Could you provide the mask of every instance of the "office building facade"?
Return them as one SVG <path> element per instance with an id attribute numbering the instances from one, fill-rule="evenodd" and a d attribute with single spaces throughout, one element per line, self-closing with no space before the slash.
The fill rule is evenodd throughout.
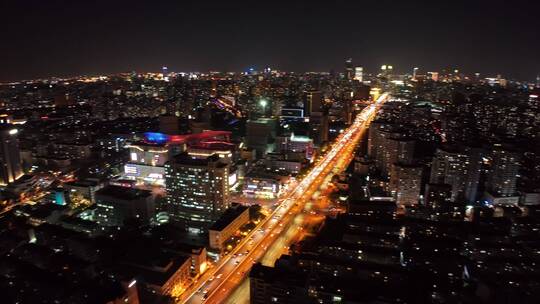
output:
<path id="1" fill-rule="evenodd" d="M 203 233 L 228 207 L 229 186 L 228 184 L 229 166 L 221 160 L 219 156 L 215 154 L 204 159 L 192 157 L 186 153 L 181 153 L 165 164 L 165 181 L 167 194 L 166 201 L 168 212 L 172 219 L 180 223 L 184 224 L 187 230 L 197 233 Z"/>
<path id="2" fill-rule="evenodd" d="M 473 203 L 476 199 L 482 163 L 482 151 L 476 148 L 462 147 L 444 147 L 437 150 L 432 162 L 430 179 L 430 183 L 447 184 L 451 186 L 451 201 L 462 200 Z"/>
<path id="3" fill-rule="evenodd" d="M 504 149 L 501 147 L 495 147 L 492 154 L 492 163 L 488 178 L 489 192 L 497 196 L 506 197 L 512 196 L 516 194 L 516 184 L 520 167 L 520 157 L 518 153 Z"/>
<path id="4" fill-rule="evenodd" d="M 99 225 L 106 226 L 123 226 L 126 220 L 133 219 L 145 224 L 149 224 L 155 214 L 155 205 L 154 198 L 151 191 L 131 188 L 127 188 L 119 186 L 108 186 L 95 193 L 96 205 L 96 218 Z"/>

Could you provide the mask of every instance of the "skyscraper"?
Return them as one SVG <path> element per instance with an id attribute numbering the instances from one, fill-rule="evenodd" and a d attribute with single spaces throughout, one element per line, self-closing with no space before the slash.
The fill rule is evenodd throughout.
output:
<path id="1" fill-rule="evenodd" d="M 312 112 L 321 112 L 322 110 L 323 99 L 323 95 L 321 91 L 313 90 L 305 92 L 304 107 L 304 116 L 310 116 Z"/>
<path id="2" fill-rule="evenodd" d="M 368 156 L 375 160 L 377 152 L 379 149 L 379 131 L 384 125 L 384 123 L 380 121 L 373 121 L 370 125 L 369 129 L 368 140 L 368 148 L 367 150 Z"/>
<path id="3" fill-rule="evenodd" d="M 258 157 L 262 157 L 268 152 L 274 150 L 274 140 L 276 136 L 277 122 L 275 119 L 269 118 L 261 118 L 253 120 L 248 120 L 246 127 L 246 146 L 255 150 Z"/>
<path id="4" fill-rule="evenodd" d="M 380 128 L 377 134 L 377 144 L 375 160 L 377 169 L 378 168 L 385 176 L 390 172 L 387 170 L 390 166 L 386 166 L 388 157 L 387 140 L 397 134 L 393 133 L 390 126 L 386 125 L 382 128 Z"/>
<path id="5" fill-rule="evenodd" d="M 393 130 L 393 125 L 378 121 L 372 122 L 369 130 L 368 145 L 368 155 L 375 160 L 376 166 L 384 176 L 388 176 L 394 163 L 399 162 L 405 164 L 411 164 L 413 160 L 414 154 L 415 141 L 405 137 L 401 134 Z"/>
<path id="6" fill-rule="evenodd" d="M 361 82 L 363 81 L 363 67 L 357 66 L 359 67 L 355 67 L 354 80 Z"/>
<path id="7" fill-rule="evenodd" d="M 431 174 L 430 179 L 430 183 L 447 184 L 451 186 L 451 200 L 455 201 L 460 199 L 464 199 L 468 202 L 474 202 L 476 199 L 478 185 L 480 176 L 482 151 L 478 148 L 464 147 L 444 147 L 437 150 L 432 162 Z"/>
<path id="8" fill-rule="evenodd" d="M 162 75 L 164 80 L 168 80 L 169 75 L 168 71 L 168 67 L 167 66 L 163 66 L 162 69 Z"/>
<path id="9" fill-rule="evenodd" d="M 419 69 L 418 67 L 414 67 L 413 69 L 413 73 L 412 78 L 414 80 L 416 80 L 417 74 L 418 69 Z"/>
<path id="10" fill-rule="evenodd" d="M 216 220 L 228 206 L 228 197 L 229 193 L 228 178 L 229 168 L 227 164 L 221 161 L 217 153 L 204 159 L 196 158 L 190 156 L 186 153 L 181 153 L 165 164 L 165 170 L 166 174 L 165 179 L 167 195 L 166 202 L 169 213 L 172 219 L 183 224 L 190 232 L 202 233 Z"/>
<path id="11" fill-rule="evenodd" d="M 421 187 L 422 175 L 423 167 L 419 165 L 399 163 L 392 164 L 392 168 L 390 178 L 389 187 L 395 198 L 398 205 L 414 205 L 418 203 Z"/>
<path id="12" fill-rule="evenodd" d="M 384 138 L 383 151 L 382 158 L 381 171 L 385 174 L 390 173 L 392 166 L 396 163 L 406 164 L 410 164 L 413 162 L 415 143 L 415 141 L 411 139 L 398 136 L 396 137 L 392 137 Z"/>
<path id="13" fill-rule="evenodd" d="M 16 180 L 23 174 L 18 141 L 17 135 L 18 131 L 13 125 L 7 124 L 0 124 L 0 185 L 6 185 Z"/>
<path id="14" fill-rule="evenodd" d="M 488 178 L 488 188 L 491 193 L 498 196 L 506 197 L 515 195 L 516 191 L 516 182 L 520 167 L 520 163 L 519 162 L 520 158 L 518 153 L 506 149 L 497 145 L 493 151 L 491 169 Z"/>
<path id="15" fill-rule="evenodd" d="M 311 128 L 310 133 L 310 137 L 314 140 L 315 145 L 320 146 L 328 141 L 329 123 L 327 114 L 323 112 L 312 112 L 310 118 L 310 126 Z"/>
<path id="16" fill-rule="evenodd" d="M 345 78 L 348 80 L 353 80 L 354 76 L 354 69 L 352 61 L 352 58 L 350 58 L 345 61 Z"/>
<path id="17" fill-rule="evenodd" d="M 328 110 L 323 107 L 323 95 L 321 91 L 314 90 L 305 92 L 304 107 L 305 112 L 305 116 L 309 116 L 311 129 L 310 132 L 310 136 L 314 141 L 315 145 L 320 145 L 328 140 Z"/>

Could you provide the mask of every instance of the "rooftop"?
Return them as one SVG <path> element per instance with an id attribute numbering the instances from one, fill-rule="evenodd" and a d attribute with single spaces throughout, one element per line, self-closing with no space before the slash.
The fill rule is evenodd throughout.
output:
<path id="1" fill-rule="evenodd" d="M 96 180 L 87 179 L 83 180 L 82 180 L 70 182 L 65 183 L 65 185 L 77 187 L 85 187 L 96 186 L 100 183 Z"/>
<path id="2" fill-rule="evenodd" d="M 148 197 L 152 195 L 152 192 L 147 190 L 142 190 L 117 186 L 110 185 L 96 192 L 96 196 L 106 196 L 115 198 L 123 200 L 133 200 Z"/>
<path id="3" fill-rule="evenodd" d="M 178 164 L 194 166 L 208 166 L 208 164 L 212 162 L 216 162 L 220 160 L 219 156 L 216 154 L 214 154 L 203 159 L 194 157 L 189 155 L 188 153 L 184 152 L 174 156 L 173 160 L 174 164 Z M 221 164 L 224 166 L 227 164 Z"/>
<path id="4" fill-rule="evenodd" d="M 249 209 L 249 207 L 238 204 L 234 204 L 229 208 L 224 212 L 224 213 L 209 229 L 209 230 L 220 231 L 224 229 L 226 227 L 243 213 Z"/>

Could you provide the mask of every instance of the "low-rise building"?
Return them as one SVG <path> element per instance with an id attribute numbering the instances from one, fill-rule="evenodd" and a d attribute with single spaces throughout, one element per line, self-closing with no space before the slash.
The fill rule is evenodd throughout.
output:
<path id="1" fill-rule="evenodd" d="M 78 196 L 85 199 L 89 201 L 93 204 L 96 202 L 95 195 L 96 191 L 103 188 L 105 184 L 96 179 L 89 179 L 91 178 L 83 180 L 65 183 L 64 186 L 70 197 L 71 198 Z"/>
<path id="2" fill-rule="evenodd" d="M 304 154 L 295 152 L 297 153 L 268 153 L 266 156 L 266 168 L 273 171 L 284 171 L 288 172 L 292 174 L 298 174 L 305 165 L 307 165 L 307 160 Z"/>
<path id="3" fill-rule="evenodd" d="M 284 181 L 284 177 L 280 175 L 259 171 L 251 171 L 244 176 L 243 194 L 248 197 L 273 198 L 277 198 L 280 192 L 281 186 Z"/>
<path id="4" fill-rule="evenodd" d="M 122 226 L 127 219 L 137 219 L 144 223 L 148 223 L 154 216 L 155 210 L 154 198 L 151 191 L 128 188 L 117 186 L 108 186 L 96 192 L 96 202 L 97 206 L 96 213 L 96 219 L 99 224 L 105 226 Z"/>
<path id="5" fill-rule="evenodd" d="M 225 241 L 234 235 L 240 228 L 240 227 L 249 222 L 249 208 L 238 204 L 233 204 L 230 208 L 226 210 L 224 214 L 209 228 L 209 244 L 211 248 L 221 251 L 225 249 L 224 247 Z"/>

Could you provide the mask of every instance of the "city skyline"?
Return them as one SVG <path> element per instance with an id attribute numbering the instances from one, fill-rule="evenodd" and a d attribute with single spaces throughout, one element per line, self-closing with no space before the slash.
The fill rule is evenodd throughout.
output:
<path id="1" fill-rule="evenodd" d="M 10 13 L 0 19 L 0 28 L 6 29 L 5 43 L 0 52 L 0 82 L 37 78 L 108 74 L 135 71 L 159 71 L 164 64 L 171 71 L 245 71 L 252 67 L 262 69 L 268 66 L 280 70 L 300 72 L 342 70 L 344 58 L 353 58 L 353 63 L 366 68 L 367 72 L 374 72 L 383 64 L 392 64 L 398 73 L 411 73 L 414 66 L 425 72 L 457 69 L 471 75 L 478 72 L 485 77 L 495 77 L 498 73 L 509 79 L 532 81 L 540 71 L 540 67 L 535 58 L 540 49 L 537 29 L 540 25 L 537 19 L 528 17 L 528 12 L 538 10 L 538 3 L 523 1 L 511 5 L 503 1 L 455 1 L 443 4 L 421 1 L 398 3 L 384 1 L 376 3 L 352 3 L 340 2 L 322 5 L 299 2 L 292 4 L 272 5 L 264 3 L 196 3 L 181 4 L 165 1 L 151 6 L 118 1 L 112 4 L 100 1 L 88 4 L 59 1 L 47 3 L 35 2 L 1 4 L 1 11 Z M 26 16 L 25 22 L 18 22 L 21 15 Z"/>
<path id="2" fill-rule="evenodd" d="M 271 1 L 105 1 L 31 0 L 0 2 L 0 188 L 0 303 L 163 304 L 236 304 L 395 303 L 540 304 L 540 61 L 540 19 L 531 17 L 540 4 L 525 0 L 388 1 Z"/>

